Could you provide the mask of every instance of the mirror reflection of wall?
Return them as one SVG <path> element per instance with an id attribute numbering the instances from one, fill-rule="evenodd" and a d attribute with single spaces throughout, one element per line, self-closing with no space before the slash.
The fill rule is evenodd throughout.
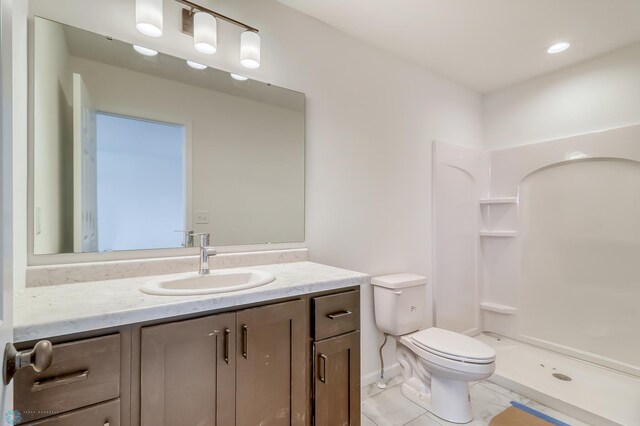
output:
<path id="1" fill-rule="evenodd" d="M 304 95 L 252 80 L 236 81 L 226 72 L 213 69 L 197 70 L 188 66 L 185 60 L 161 54 L 143 56 L 126 43 L 36 17 L 33 31 L 34 45 L 33 70 L 33 253 L 38 254 L 126 250 L 181 247 L 186 241 L 181 231 L 208 232 L 214 245 L 230 245 L 304 241 Z"/>
<path id="2" fill-rule="evenodd" d="M 70 55 L 67 46 L 63 27 L 50 21 L 39 20 L 34 29 L 34 62 L 41 67 L 42 72 L 34 72 L 33 88 L 39 93 L 34 98 L 33 124 L 34 210 L 34 253 L 57 253 L 73 251 L 73 149 L 72 76 L 69 66 Z"/>

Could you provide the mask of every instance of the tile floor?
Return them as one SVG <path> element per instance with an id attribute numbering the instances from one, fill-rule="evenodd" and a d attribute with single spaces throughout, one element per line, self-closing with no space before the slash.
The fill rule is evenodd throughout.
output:
<path id="1" fill-rule="evenodd" d="M 390 379 L 388 386 L 385 390 L 378 389 L 374 383 L 362 389 L 362 426 L 445 426 L 454 424 L 438 418 L 421 407 L 405 398 L 401 393 L 401 376 L 397 376 Z M 573 426 L 589 426 L 584 423 L 522 396 L 516 393 L 487 381 L 482 381 L 471 386 L 470 391 L 474 420 L 467 425 L 478 426 L 486 426 L 494 416 L 510 406 L 510 401 L 516 401 L 549 415 Z"/>

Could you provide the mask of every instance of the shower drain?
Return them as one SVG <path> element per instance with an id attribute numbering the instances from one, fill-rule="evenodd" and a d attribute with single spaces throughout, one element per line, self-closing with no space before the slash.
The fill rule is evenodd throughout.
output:
<path id="1" fill-rule="evenodd" d="M 563 381 L 572 381 L 572 379 L 570 376 L 560 373 L 553 373 L 552 376 L 557 379 Z"/>

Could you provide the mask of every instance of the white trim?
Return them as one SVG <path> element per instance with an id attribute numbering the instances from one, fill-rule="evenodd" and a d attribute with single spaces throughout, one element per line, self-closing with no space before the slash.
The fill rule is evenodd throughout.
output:
<path id="1" fill-rule="evenodd" d="M 0 347 L 4 348 L 5 344 L 13 340 L 13 313 L 14 259 L 13 250 L 14 232 L 13 228 L 14 220 L 14 184 L 13 149 L 14 144 L 13 135 L 13 62 L 12 58 L 13 50 L 13 5 L 12 0 L 0 0 L 0 187 L 2 192 L 0 197 L 0 279 L 2 284 L 0 318 Z M 0 414 L 4 419 L 4 413 L 13 409 L 13 385 L 4 386 L 0 402 Z"/>

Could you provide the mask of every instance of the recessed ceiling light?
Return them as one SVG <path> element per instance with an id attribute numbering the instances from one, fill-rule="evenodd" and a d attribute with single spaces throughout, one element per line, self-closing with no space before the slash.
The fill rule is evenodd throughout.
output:
<path id="1" fill-rule="evenodd" d="M 230 76 L 235 80 L 240 81 L 244 81 L 248 80 L 248 78 L 244 76 L 232 73 L 230 73 Z"/>
<path id="2" fill-rule="evenodd" d="M 146 56 L 156 56 L 159 52 L 148 48 L 147 48 L 137 45 L 133 45 L 134 50 L 139 53 Z"/>
<path id="3" fill-rule="evenodd" d="M 554 54 L 562 52 L 566 50 L 571 46 L 569 42 L 561 42 L 554 44 L 547 49 L 548 54 Z"/>
<path id="4" fill-rule="evenodd" d="M 207 68 L 207 66 L 206 65 L 195 62 L 188 60 L 186 61 L 189 66 L 195 69 L 202 70 Z"/>

